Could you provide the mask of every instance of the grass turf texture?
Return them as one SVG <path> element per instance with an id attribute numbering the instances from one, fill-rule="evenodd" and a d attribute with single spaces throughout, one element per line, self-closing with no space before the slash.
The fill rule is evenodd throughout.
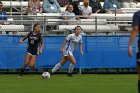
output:
<path id="1" fill-rule="evenodd" d="M 99 75 L 93 74 L 75 75 L 71 78 L 66 76 L 67 75 L 61 75 L 57 74 L 59 75 L 54 75 L 49 79 L 43 79 L 42 80 L 41 75 L 26 75 L 21 78 L 18 77 L 18 75 L 0 75 L 0 93 L 137 93 L 137 76 L 136 74 L 130 75 L 131 74 L 125 75 L 120 75 L 116 74 L 114 75 L 102 74 L 104 75 L 98 74 Z"/>

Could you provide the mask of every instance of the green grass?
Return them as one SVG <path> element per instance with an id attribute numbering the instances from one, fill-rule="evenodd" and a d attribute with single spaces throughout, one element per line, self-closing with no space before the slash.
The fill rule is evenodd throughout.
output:
<path id="1" fill-rule="evenodd" d="M 70 78 L 65 75 L 54 75 L 49 79 L 43 79 L 42 80 L 41 75 L 26 75 L 21 78 L 18 77 L 18 75 L 0 75 L 0 93 L 137 93 L 137 75 L 120 75 L 116 74 L 112 75 L 104 74 L 105 75 L 97 74 L 86 74 L 82 75 L 74 75 L 74 77 Z"/>

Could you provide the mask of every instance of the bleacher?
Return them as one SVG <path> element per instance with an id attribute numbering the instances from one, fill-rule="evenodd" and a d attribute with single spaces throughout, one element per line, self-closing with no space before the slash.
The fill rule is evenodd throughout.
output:
<path id="1" fill-rule="evenodd" d="M 52 33 L 56 34 L 59 32 L 63 32 L 64 35 L 64 32 L 72 29 L 77 25 L 79 25 L 84 29 L 85 33 L 96 33 L 97 35 L 98 31 L 100 33 L 108 33 L 106 32 L 114 33 L 115 32 L 122 33 L 120 32 L 124 33 L 124 31 L 129 33 L 131 31 L 131 27 L 132 17 L 134 13 L 135 12 L 139 10 L 139 8 L 122 8 L 121 10 L 125 13 L 119 14 L 92 14 L 90 18 L 88 19 L 83 19 L 75 21 L 73 21 L 73 24 L 69 25 L 63 25 L 64 21 L 62 18 L 62 13 L 43 13 L 35 15 L 29 16 L 31 15 L 24 15 L 24 13 L 21 13 L 19 16 L 17 12 L 16 18 L 12 13 L 8 13 L 10 14 L 9 19 L 11 19 L 6 22 L 10 22 L 14 24 L 10 25 L 6 25 L 1 27 L 1 31 L 16 31 L 20 33 L 22 32 L 26 32 L 30 31 L 30 29 L 35 22 L 40 22 L 43 26 L 43 33 L 52 34 Z M 2 1 L 3 3 L 4 8 L 13 7 L 21 8 L 23 9 L 28 7 L 28 2 L 26 1 L 20 2 L 22 1 L 11 1 L 13 2 L 7 1 Z M 61 10 L 64 11 L 65 9 L 65 7 L 62 7 Z M 46 25 L 49 25 L 50 27 L 51 28 L 46 28 Z M 123 27 L 125 29 L 120 29 Z M 138 7 L 140 4 L 137 5 L 137 6 Z M 101 4 L 103 4 L 102 2 Z"/>

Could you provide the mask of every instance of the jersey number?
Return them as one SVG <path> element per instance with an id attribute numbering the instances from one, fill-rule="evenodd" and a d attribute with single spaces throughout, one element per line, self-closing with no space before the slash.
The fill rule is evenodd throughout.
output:
<path id="1" fill-rule="evenodd" d="M 32 41 L 29 43 L 34 44 L 34 40 L 30 40 Z"/>

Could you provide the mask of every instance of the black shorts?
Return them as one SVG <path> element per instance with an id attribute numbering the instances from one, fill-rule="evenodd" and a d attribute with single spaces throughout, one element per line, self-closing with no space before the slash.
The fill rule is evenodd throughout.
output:
<path id="1" fill-rule="evenodd" d="M 33 49 L 28 48 L 26 52 L 33 56 L 38 56 L 38 49 L 33 50 Z"/>

